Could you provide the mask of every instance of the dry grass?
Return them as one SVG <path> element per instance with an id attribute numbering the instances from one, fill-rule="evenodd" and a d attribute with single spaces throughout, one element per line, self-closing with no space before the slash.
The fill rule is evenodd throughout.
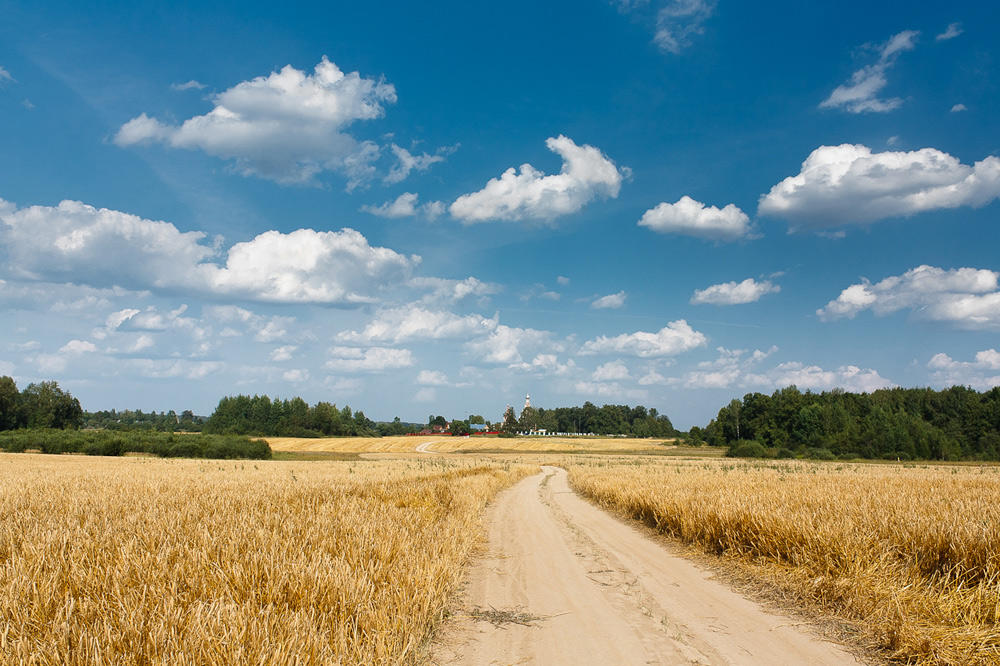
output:
<path id="1" fill-rule="evenodd" d="M 532 452 L 539 451 L 560 453 L 665 451 L 671 447 L 660 440 L 584 437 L 541 437 L 523 438 L 477 437 L 456 437 L 446 436 L 405 436 L 374 438 L 351 437 L 341 438 L 265 438 L 275 452 L 344 452 L 367 453 L 413 453 L 419 445 L 427 443 L 427 452 L 442 453 L 495 452 Z M 716 452 L 720 450 L 704 448 L 702 452 Z"/>
<path id="2" fill-rule="evenodd" d="M 982 665 L 1000 662 L 1000 468 L 888 466 L 793 463 L 673 462 L 653 461 L 634 462 L 567 460 L 573 486 L 603 505 L 624 512 L 666 533 L 726 556 L 758 576 L 764 576 L 805 602 L 816 604 L 857 624 L 861 638 L 893 659 L 913 664 Z"/>
<path id="3" fill-rule="evenodd" d="M 0 663 L 33 665 L 188 664 L 405 664 L 440 617 L 480 531 L 480 512 L 496 492 L 534 470 L 530 467 L 473 461 L 431 460 L 340 463 L 231 462 L 0 455 Z"/>

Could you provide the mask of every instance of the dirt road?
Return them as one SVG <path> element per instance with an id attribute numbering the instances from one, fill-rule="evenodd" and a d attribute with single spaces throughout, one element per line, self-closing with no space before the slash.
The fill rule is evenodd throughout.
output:
<path id="1" fill-rule="evenodd" d="M 490 509 L 489 550 L 470 572 L 461 607 L 431 648 L 432 663 L 442 666 L 536 664 L 547 666 L 571 665 L 702 665 L 821 666 L 859 663 L 848 652 L 814 637 L 792 619 L 771 614 L 717 582 L 691 562 L 673 555 L 632 527 L 592 506 L 570 490 L 565 470 L 545 466 L 543 473 L 525 480 L 499 496 Z"/>

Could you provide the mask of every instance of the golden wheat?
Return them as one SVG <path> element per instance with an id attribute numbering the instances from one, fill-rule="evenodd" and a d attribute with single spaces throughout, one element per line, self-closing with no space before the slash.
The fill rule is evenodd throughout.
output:
<path id="1" fill-rule="evenodd" d="M 93 458 L 0 454 L 0 663 L 46 665 L 177 664 L 405 664 L 442 614 L 476 538 L 482 509 L 497 491 L 533 470 L 529 467 L 441 460 L 336 463 L 233 462 Z"/>
<path id="2" fill-rule="evenodd" d="M 909 664 L 1000 664 L 1000 468 L 851 465 L 822 465 L 807 463 L 659 462 L 591 461 L 569 461 L 572 485 L 601 504 L 623 512 L 669 534 L 728 557 L 800 597 L 853 620 L 868 643 Z"/>
<path id="3" fill-rule="evenodd" d="M 449 435 L 434 436 L 398 436 L 377 438 L 365 437 L 309 438 L 293 438 L 281 437 L 265 438 L 275 452 L 412 453 L 422 444 L 427 444 L 426 452 L 435 453 L 486 452 L 509 452 L 513 453 L 538 451 L 553 452 L 614 452 L 618 453 L 637 452 L 662 452 L 674 449 L 672 441 L 624 438 L 580 437 L 522 437 L 506 438 L 477 436 L 471 437 L 453 437 Z M 692 450 L 703 455 L 722 452 L 717 449 L 705 448 Z"/>

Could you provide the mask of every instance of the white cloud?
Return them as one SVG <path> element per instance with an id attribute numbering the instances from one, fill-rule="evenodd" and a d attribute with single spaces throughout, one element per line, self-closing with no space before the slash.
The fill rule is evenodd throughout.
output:
<path id="1" fill-rule="evenodd" d="M 1000 385 L 1000 353 L 993 348 L 975 353 L 975 361 L 967 362 L 955 361 L 945 353 L 939 353 L 933 356 L 927 366 L 932 371 L 931 380 L 933 384 L 944 387 L 958 385 L 969 386 L 977 390 L 984 391 Z"/>
<path id="2" fill-rule="evenodd" d="M 1000 290 L 997 285 L 1000 273 L 985 269 L 963 268 L 947 270 L 926 265 L 922 265 L 899 276 L 891 276 L 874 285 L 867 280 L 844 289 L 838 298 L 817 311 L 821 319 L 853 318 L 860 312 L 871 309 L 876 316 L 884 316 L 905 309 L 911 310 L 915 318 L 948 323 L 962 329 L 1000 329 Z"/>
<path id="3" fill-rule="evenodd" d="M 618 360 L 599 365 L 591 375 L 591 379 L 596 382 L 613 381 L 628 379 L 630 376 L 629 371 L 623 361 Z"/>
<path id="4" fill-rule="evenodd" d="M 59 353 L 68 354 L 73 354 L 92 353 L 97 351 L 96 347 L 92 342 L 79 340 L 74 339 L 70 341 L 59 350 Z"/>
<path id="5" fill-rule="evenodd" d="M 418 340 L 465 339 L 484 337 L 497 329 L 499 318 L 488 319 L 476 314 L 462 316 L 441 310 L 432 310 L 412 305 L 399 308 L 380 310 L 361 332 L 346 331 L 338 334 L 336 339 L 342 342 L 368 344 L 384 342 L 394 344 L 405 341 Z"/>
<path id="6" fill-rule="evenodd" d="M 715 6 L 715 0 L 660 0 L 653 4 L 656 12 L 654 42 L 660 49 L 677 55 L 691 44 L 691 38 L 704 32 L 703 24 L 713 13 Z M 639 11 L 643 13 L 648 0 L 617 0 L 622 11 L 629 12 Z"/>
<path id="7" fill-rule="evenodd" d="M 0 86 L 1 88 L 5 81 L 16 82 L 16 81 L 6 69 L 0 66 Z"/>
<path id="8" fill-rule="evenodd" d="M 292 383 L 301 383 L 309 380 L 310 374 L 309 369 L 293 369 L 285 372 L 281 375 L 283 380 Z"/>
<path id="9" fill-rule="evenodd" d="M 753 238 L 754 234 L 747 215 L 734 204 L 730 204 L 721 209 L 713 206 L 707 206 L 687 196 L 683 196 L 677 203 L 671 204 L 664 202 L 645 212 L 638 224 L 660 233 L 674 233 L 718 241 L 734 241 L 744 238 Z"/>
<path id="10" fill-rule="evenodd" d="M 575 362 L 570 358 L 565 364 L 559 362 L 557 354 L 547 353 L 543 353 L 535 356 L 531 362 L 518 363 L 508 366 L 512 369 L 520 371 L 533 373 L 537 375 L 548 375 L 560 377 L 564 377 L 572 374 L 576 368 Z"/>
<path id="11" fill-rule="evenodd" d="M 473 277 L 460 280 L 431 277 L 415 277 L 410 280 L 408 285 L 416 289 L 430 291 L 421 299 L 427 303 L 439 303 L 443 302 L 452 303 L 458 302 L 468 298 L 476 298 L 482 301 L 486 301 L 488 296 L 502 292 L 502 287 L 494 283 L 483 282 Z"/>
<path id="12" fill-rule="evenodd" d="M 396 159 L 396 162 L 382 181 L 387 184 L 393 184 L 401 182 L 406 179 L 413 170 L 421 172 L 428 170 L 433 164 L 445 161 L 445 155 L 454 152 L 454 148 L 439 150 L 437 154 L 431 155 L 425 152 L 418 156 L 412 154 L 407 150 L 393 143 L 390 148 Z"/>
<path id="13" fill-rule="evenodd" d="M 820 390 L 830 390 L 838 387 L 851 392 L 871 392 L 878 389 L 896 387 L 894 383 L 882 377 L 875 369 L 863 369 L 853 365 L 842 366 L 832 371 L 825 370 L 818 366 L 808 366 L 799 362 L 788 362 L 779 365 L 763 374 L 749 374 L 742 378 L 741 385 L 776 388 L 794 385 L 801 389 Z"/>
<path id="14" fill-rule="evenodd" d="M 565 286 L 569 284 L 570 282 L 570 278 L 566 277 L 559 275 L 561 276 L 557 276 L 556 280 L 559 285 Z"/>
<path id="15" fill-rule="evenodd" d="M 207 86 L 193 79 L 181 84 L 170 84 L 170 89 L 177 91 L 184 91 L 193 89 L 202 90 Z"/>
<path id="16" fill-rule="evenodd" d="M 820 104 L 820 108 L 837 108 L 853 113 L 890 111 L 900 106 L 903 100 L 897 98 L 881 99 L 877 96 L 887 83 L 886 73 L 895 63 L 896 59 L 901 52 L 914 50 L 916 41 L 920 33 L 916 31 L 904 31 L 892 37 L 878 48 L 879 54 L 878 61 L 854 72 L 849 83 L 838 87 Z"/>
<path id="17" fill-rule="evenodd" d="M 584 344 L 580 352 L 585 355 L 600 354 L 624 354 L 646 358 L 676 355 L 703 346 L 707 343 L 707 336 L 691 328 L 685 320 L 678 320 L 670 323 L 656 333 L 640 331 L 632 334 L 624 334 L 613 337 L 601 336 Z"/>
<path id="18" fill-rule="evenodd" d="M 748 278 L 739 283 L 734 281 L 711 286 L 704 289 L 695 291 L 690 301 L 691 304 L 733 305 L 757 302 L 765 294 L 780 292 L 780 286 L 774 285 L 768 280 L 757 282 L 753 278 Z"/>
<path id="19" fill-rule="evenodd" d="M 574 384 L 574 390 L 577 394 L 585 396 L 596 396 L 602 398 L 624 399 L 635 400 L 645 400 L 648 395 L 647 391 L 643 389 L 625 389 L 617 382 L 591 382 L 581 381 Z"/>
<path id="20" fill-rule="evenodd" d="M 564 159 L 559 175 L 545 175 L 528 164 L 521 165 L 519 174 L 512 166 L 502 176 L 490 180 L 482 190 L 459 197 L 449 208 L 451 215 L 462 220 L 464 225 L 491 220 L 530 220 L 550 222 L 557 217 L 577 212 L 596 197 L 617 198 L 624 175 L 628 174 L 627 168 L 620 169 L 597 148 L 588 145 L 578 146 L 569 138 L 562 136 L 547 139 L 546 146 Z"/>
<path id="21" fill-rule="evenodd" d="M 363 205 L 360 210 L 377 216 L 392 219 L 406 217 L 411 217 L 417 215 L 417 207 L 418 195 L 414 193 L 405 192 L 394 200 L 377 206 Z"/>
<path id="22" fill-rule="evenodd" d="M 523 358 L 537 352 L 564 352 L 564 345 L 553 341 L 551 332 L 532 329 L 525 329 L 498 325 L 494 331 L 484 339 L 467 343 L 466 347 L 470 352 L 479 356 L 481 361 L 487 363 L 523 367 Z"/>
<path id="23" fill-rule="evenodd" d="M 414 402 L 428 403 L 436 401 L 437 397 L 437 393 L 436 389 L 429 387 L 425 387 L 418 390 L 414 396 Z"/>
<path id="24" fill-rule="evenodd" d="M 292 360 L 294 352 L 296 352 L 299 347 L 295 345 L 286 345 L 273 349 L 269 356 L 270 360 L 274 362 L 286 362 Z"/>
<path id="25" fill-rule="evenodd" d="M 179 291 L 246 298 L 250 300 L 285 303 L 319 303 L 342 305 L 376 302 L 379 289 L 405 281 L 420 257 L 407 257 L 386 248 L 372 247 L 361 233 L 348 228 L 333 233 L 302 229 L 287 234 L 271 231 L 232 246 L 225 255 L 225 265 L 216 265 L 217 249 L 201 244 L 206 235 L 200 232 L 180 232 L 174 225 L 108 209 L 97 209 L 79 202 L 63 201 L 56 207 L 34 206 L 20 209 L 0 199 L 0 239 L 9 257 L 5 269 L 13 277 L 34 281 L 81 284 L 100 288 L 113 286 L 173 293 Z M 107 261 L 107 256 L 128 257 L 129 261 Z"/>
<path id="26" fill-rule="evenodd" d="M 345 74 L 324 56 L 312 75 L 288 65 L 279 72 L 242 82 L 212 98 L 214 109 L 207 114 L 188 119 L 180 126 L 169 125 L 142 114 L 123 125 L 113 139 L 120 147 L 160 141 L 171 147 L 203 151 L 222 159 L 235 160 L 236 169 L 244 175 L 254 175 L 283 183 L 312 184 L 317 174 L 325 170 L 345 172 L 350 178 L 349 188 L 371 177 L 373 170 L 370 163 L 378 157 L 378 148 L 370 142 L 360 143 L 344 131 L 353 121 L 377 119 L 384 114 L 384 105 L 396 102 L 395 87 L 383 81 L 363 78 L 356 72 Z"/>
<path id="27" fill-rule="evenodd" d="M 443 373 L 439 371 L 427 370 L 422 370 L 418 375 L 416 379 L 417 384 L 425 386 L 448 386 L 449 384 L 447 376 Z"/>
<path id="28" fill-rule="evenodd" d="M 1000 196 L 1000 158 L 989 156 L 970 167 L 949 154 L 930 148 L 909 152 L 891 152 L 873 153 L 867 146 L 844 144 L 837 146 L 820 146 L 803 163 L 799 174 L 785 179 L 761 197 L 758 214 L 787 219 L 793 227 L 822 228 L 852 223 L 866 223 L 889 217 L 909 216 L 921 212 L 965 206 L 982 207 Z"/>
<path id="29" fill-rule="evenodd" d="M 270 343 L 287 340 L 293 335 L 288 331 L 296 322 L 296 318 L 288 316 L 277 316 L 267 317 L 236 306 L 227 305 L 223 306 L 208 306 L 204 308 L 204 317 L 229 326 L 220 335 L 224 337 L 239 337 L 243 335 L 241 331 L 231 327 L 237 326 L 248 332 L 255 341 L 265 343 Z"/>
<path id="30" fill-rule="evenodd" d="M 954 113 L 959 112 L 966 111 L 967 107 L 963 104 L 959 103 L 954 105 L 953 106 L 950 110 L 950 112 Z"/>
<path id="31" fill-rule="evenodd" d="M 194 380 L 200 380 L 211 374 L 219 371 L 224 367 L 223 363 L 215 361 L 202 361 L 198 362 L 180 359 L 132 359 L 126 362 L 126 366 L 143 377 L 157 379 L 182 378 Z"/>
<path id="32" fill-rule="evenodd" d="M 341 372 L 380 372 L 412 366 L 414 362 L 411 351 L 407 349 L 400 349 L 373 347 L 366 350 L 347 347 L 332 347 L 330 351 L 331 359 L 326 362 L 325 368 L 332 371 Z"/>
<path id="33" fill-rule="evenodd" d="M 591 303 L 591 308 L 596 309 L 617 309 L 623 306 L 627 297 L 627 293 L 623 290 L 617 293 L 604 296 L 598 298 Z"/>
<path id="34" fill-rule="evenodd" d="M 944 32 L 936 36 L 936 41 L 943 41 L 952 39 L 962 34 L 961 22 L 950 23 L 945 32 Z"/>

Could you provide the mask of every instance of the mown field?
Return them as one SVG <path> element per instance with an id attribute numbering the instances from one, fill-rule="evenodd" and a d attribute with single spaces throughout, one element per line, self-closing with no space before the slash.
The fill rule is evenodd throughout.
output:
<path id="1" fill-rule="evenodd" d="M 513 464 L 447 460 L 318 462 L 171 460 L 0 453 L 0 663 L 34 665 L 189 664 L 193 665 L 264 664 L 406 664 L 441 617 L 478 536 L 482 508 L 498 491 L 538 468 Z"/>
<path id="2" fill-rule="evenodd" d="M 430 453 L 503 452 L 521 453 L 527 452 L 578 453 L 608 452 L 615 453 L 642 452 L 646 453 L 666 452 L 675 448 L 671 440 L 586 437 L 455 437 L 445 435 L 441 436 L 405 436 L 374 438 L 352 437 L 320 438 L 293 438 L 271 437 L 265 438 L 274 452 L 408 453 L 416 451 L 418 446 L 426 445 L 425 451 Z M 722 450 L 705 447 L 688 449 L 700 455 L 722 455 Z"/>
<path id="3" fill-rule="evenodd" d="M 751 578 L 768 580 L 801 603 L 854 622 L 865 645 L 900 663 L 960 666 L 1000 664 L 1000 467 L 956 466 L 912 466 L 790 462 L 676 461 L 577 457 L 563 460 L 575 488 L 601 504 L 726 559 Z"/>

